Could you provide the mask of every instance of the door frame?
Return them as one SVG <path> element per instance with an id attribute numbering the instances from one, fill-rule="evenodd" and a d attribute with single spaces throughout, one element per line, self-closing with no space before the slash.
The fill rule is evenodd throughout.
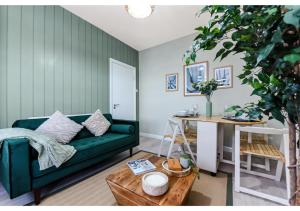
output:
<path id="1" fill-rule="evenodd" d="M 113 115 L 113 94 L 112 96 L 113 91 L 112 76 L 113 76 L 112 71 L 112 64 L 114 63 L 125 67 L 126 68 L 131 69 L 133 72 L 134 78 L 134 82 L 133 95 L 134 97 L 133 102 L 134 108 L 134 113 L 133 120 L 136 120 L 137 113 L 136 106 L 137 108 L 136 101 L 136 95 L 137 91 L 136 86 L 136 68 L 132 66 L 114 59 L 113 58 L 109 58 L 109 96 L 110 101 L 109 104 L 109 110 L 112 115 Z"/>

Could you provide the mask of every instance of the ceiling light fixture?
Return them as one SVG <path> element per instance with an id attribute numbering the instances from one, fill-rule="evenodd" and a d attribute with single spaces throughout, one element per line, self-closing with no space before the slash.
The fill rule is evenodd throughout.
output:
<path id="1" fill-rule="evenodd" d="M 145 4 L 131 4 L 133 5 L 129 5 L 125 6 L 126 11 L 133 17 L 136 18 L 140 19 L 145 18 L 151 15 L 154 10 L 154 6 L 149 5 Z"/>

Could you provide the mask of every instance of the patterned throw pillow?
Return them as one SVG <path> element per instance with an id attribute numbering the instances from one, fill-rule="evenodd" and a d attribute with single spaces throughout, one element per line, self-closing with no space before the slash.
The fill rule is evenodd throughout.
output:
<path id="1" fill-rule="evenodd" d="M 65 144 L 69 143 L 83 127 L 82 125 L 78 124 L 72 120 L 65 116 L 59 111 L 56 111 L 55 113 L 50 116 L 50 118 L 37 128 L 36 131 L 54 138 L 59 142 Z"/>
<path id="2" fill-rule="evenodd" d="M 100 136 L 104 134 L 107 131 L 111 124 L 110 123 L 103 115 L 99 109 L 94 113 L 94 114 L 89 117 L 86 121 L 81 124 L 86 127 L 90 132 L 96 136 Z"/>

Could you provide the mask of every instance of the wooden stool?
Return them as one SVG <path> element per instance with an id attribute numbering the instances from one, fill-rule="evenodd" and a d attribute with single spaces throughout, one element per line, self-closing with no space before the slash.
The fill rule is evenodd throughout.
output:
<path id="1" fill-rule="evenodd" d="M 235 126 L 235 182 L 234 184 L 236 192 L 242 192 L 250 194 L 259 197 L 274 201 L 285 205 L 289 205 L 290 193 L 290 183 L 289 174 L 290 174 L 288 169 L 289 163 L 288 155 L 289 143 L 288 133 L 286 129 L 278 129 L 262 127 L 253 127 L 247 126 L 245 127 Z M 286 177 L 287 197 L 280 197 L 273 194 L 267 194 L 260 191 L 255 190 L 251 188 L 241 186 L 241 179 L 240 172 L 243 172 L 275 180 L 280 181 L 282 173 L 284 163 L 285 163 Z M 247 155 L 247 159 L 251 161 L 251 156 L 255 156 L 264 158 L 269 159 L 277 160 L 277 164 L 276 171 L 275 175 L 259 172 L 252 170 L 245 169 L 241 168 L 240 155 Z M 259 134 L 276 136 L 282 138 L 280 149 L 273 145 L 264 143 L 248 143 L 240 145 L 241 142 L 240 137 L 241 139 L 240 132 L 244 132 L 252 134 Z M 250 162 L 246 163 L 249 165 Z M 251 164 L 249 167 L 251 168 Z"/>

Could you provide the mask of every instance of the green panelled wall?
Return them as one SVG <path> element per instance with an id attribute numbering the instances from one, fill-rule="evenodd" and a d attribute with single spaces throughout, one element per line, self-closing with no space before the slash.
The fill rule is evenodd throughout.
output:
<path id="1" fill-rule="evenodd" d="M 11 126 L 12 122 L 17 119 L 38 116 L 46 116 L 52 114 L 55 110 L 59 110 L 66 114 L 90 113 L 99 108 L 104 112 L 109 112 L 109 57 L 136 67 L 138 80 L 138 52 L 110 35 L 59 6 L 0 6 L 0 101 L 0 128 Z"/>

